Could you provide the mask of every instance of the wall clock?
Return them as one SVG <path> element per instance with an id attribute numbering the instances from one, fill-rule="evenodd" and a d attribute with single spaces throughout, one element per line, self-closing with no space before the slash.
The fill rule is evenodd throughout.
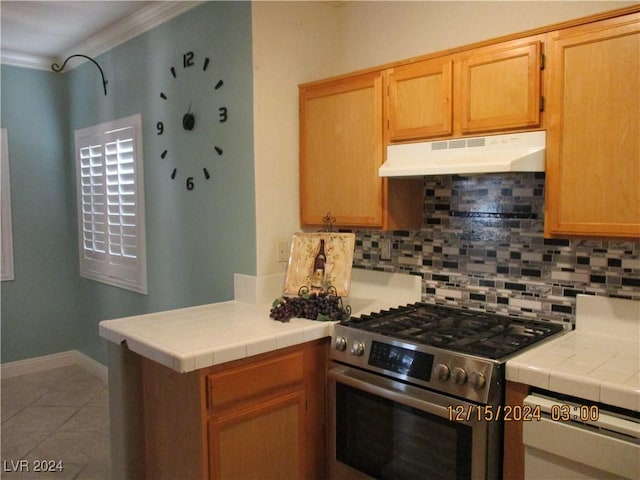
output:
<path id="1" fill-rule="evenodd" d="M 210 167 L 212 160 L 223 155 L 224 151 L 221 145 L 214 134 L 218 128 L 226 122 L 229 114 L 226 106 L 216 105 L 216 94 L 224 85 L 224 80 L 214 72 L 209 57 L 199 58 L 191 50 L 181 56 L 180 63 L 171 65 L 167 73 L 168 79 L 166 86 L 159 94 L 163 107 L 163 116 L 156 124 L 156 135 L 164 141 L 160 156 L 163 160 L 167 159 L 171 165 L 169 174 L 171 180 L 182 181 L 189 191 L 193 190 L 198 180 L 207 180 L 211 178 Z"/>

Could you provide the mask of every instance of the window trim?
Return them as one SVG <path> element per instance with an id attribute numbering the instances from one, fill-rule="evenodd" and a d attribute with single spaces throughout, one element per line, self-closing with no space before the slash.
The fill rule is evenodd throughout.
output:
<path id="1" fill-rule="evenodd" d="M 75 131 L 75 153 L 78 225 L 78 240 L 80 276 L 92 280 L 147 295 L 146 240 L 145 225 L 143 153 L 142 148 L 142 119 L 140 113 L 131 116 L 80 129 Z M 83 189 L 82 162 L 81 151 L 90 146 L 101 151 L 101 163 L 97 167 L 103 177 L 114 174 L 109 168 L 115 164 L 108 164 L 104 150 L 106 145 L 111 145 L 119 139 L 118 132 L 131 129 L 133 145 L 130 151 L 134 157 L 133 162 L 135 185 L 134 191 L 122 191 L 119 187 L 117 195 L 134 196 L 135 202 L 134 214 L 135 222 L 131 226 L 135 232 L 136 243 L 132 245 L 136 255 L 128 258 L 124 255 L 110 253 L 110 246 L 116 248 L 119 244 L 122 252 L 126 249 L 123 243 L 109 243 L 111 230 L 100 232 L 107 245 L 104 252 L 85 249 L 85 211 L 83 211 L 83 196 L 87 193 Z M 109 213 L 109 203 L 105 199 L 105 208 L 101 215 L 108 217 L 112 215 L 121 218 L 131 214 L 131 210 L 124 214 L 121 207 L 117 213 Z M 108 185 L 105 179 L 102 192 L 97 193 L 106 199 L 110 194 Z M 118 179 L 122 164 L 117 161 Z M 122 231 L 125 226 L 122 222 L 116 226 Z M 104 220 L 104 225 L 109 225 L 108 220 Z M 120 207 L 128 203 L 119 203 Z"/>
<path id="2" fill-rule="evenodd" d="M 0 199 L 1 205 L 1 254 L 0 281 L 15 280 L 13 245 L 12 218 L 10 183 L 10 175 L 8 149 L 8 137 L 7 130 L 3 128 L 0 131 L 0 183 L 1 195 Z"/>

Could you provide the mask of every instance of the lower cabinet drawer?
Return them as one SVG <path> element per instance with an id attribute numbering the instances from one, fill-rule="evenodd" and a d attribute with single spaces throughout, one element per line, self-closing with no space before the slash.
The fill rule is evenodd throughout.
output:
<path id="1" fill-rule="evenodd" d="M 220 372 L 207 375 L 206 383 L 207 389 L 207 405 L 210 410 L 216 409 L 238 401 L 245 400 L 257 395 L 303 381 L 304 361 L 303 352 L 296 352 L 248 365 L 224 370 Z"/>

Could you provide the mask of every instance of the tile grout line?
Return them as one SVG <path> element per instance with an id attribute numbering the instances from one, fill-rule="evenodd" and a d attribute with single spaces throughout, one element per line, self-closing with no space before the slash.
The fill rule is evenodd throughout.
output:
<path id="1" fill-rule="evenodd" d="M 108 419 L 108 412 L 107 417 L 106 429 L 102 425 L 86 431 L 73 429 L 65 432 L 64 428 L 78 416 L 83 409 L 90 407 L 97 409 L 109 409 L 101 402 L 91 404 L 108 391 L 108 384 L 85 370 L 79 365 L 67 365 L 59 368 L 69 369 L 64 371 L 58 370 L 59 378 L 49 379 L 45 376 L 27 378 L 42 372 L 21 375 L 17 377 L 26 377 L 23 384 L 41 391 L 38 395 L 31 399 L 24 405 L 17 405 L 21 407 L 2 422 L 3 429 L 6 423 L 21 413 L 26 414 L 25 410 L 29 408 L 67 408 L 71 410 L 71 414 L 61 423 L 51 430 L 42 432 L 44 436 L 30 445 L 26 444 L 28 449 L 19 455 L 19 460 L 26 460 L 48 441 L 58 434 L 86 434 L 90 436 L 94 434 L 102 436 L 109 435 Z M 82 377 L 73 379 L 79 370 L 94 378 L 96 383 L 87 380 L 88 395 L 75 405 L 59 405 L 55 403 L 61 399 L 66 404 L 64 396 L 56 398 L 54 394 L 65 392 L 65 383 L 72 384 L 83 381 Z M 85 471 L 89 472 L 90 467 L 110 469 L 110 462 L 107 455 L 106 467 L 98 466 L 105 461 L 103 454 L 98 453 L 96 457 L 91 457 L 83 461 L 70 464 L 79 469 L 75 472 L 71 470 L 72 477 L 64 477 L 69 478 L 80 479 Z M 42 402 L 47 395 L 52 395 L 51 400 Z M 0 386 L 0 394 L 7 389 Z M 18 396 L 22 393 L 18 389 Z M 16 478 L 21 478 L 18 473 Z M 40 435 L 34 435 L 36 439 Z M 37 404 L 43 402 L 42 406 Z M 95 388 L 94 392 L 90 391 Z"/>

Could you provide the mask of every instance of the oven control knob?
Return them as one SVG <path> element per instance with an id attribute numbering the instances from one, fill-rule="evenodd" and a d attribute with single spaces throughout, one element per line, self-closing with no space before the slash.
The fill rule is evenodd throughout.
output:
<path id="1" fill-rule="evenodd" d="M 365 347 L 363 342 L 355 340 L 352 344 L 351 350 L 351 354 L 357 356 L 362 356 L 364 353 Z"/>
<path id="2" fill-rule="evenodd" d="M 345 351 L 347 346 L 347 341 L 344 337 L 338 336 L 337 335 L 335 342 L 335 349 L 338 351 Z"/>
<path id="3" fill-rule="evenodd" d="M 440 364 L 436 365 L 435 370 L 436 379 L 444 381 L 448 379 L 450 375 L 450 371 L 449 367 L 445 364 Z"/>
<path id="4" fill-rule="evenodd" d="M 467 374 L 465 370 L 463 368 L 459 367 L 455 367 L 452 371 L 452 376 L 454 383 L 461 385 L 465 383 L 467 380 Z"/>
<path id="5" fill-rule="evenodd" d="M 471 373 L 470 379 L 470 383 L 477 389 L 481 389 L 485 387 L 486 383 L 486 378 L 484 374 L 480 372 L 476 371 L 475 371 Z"/>

